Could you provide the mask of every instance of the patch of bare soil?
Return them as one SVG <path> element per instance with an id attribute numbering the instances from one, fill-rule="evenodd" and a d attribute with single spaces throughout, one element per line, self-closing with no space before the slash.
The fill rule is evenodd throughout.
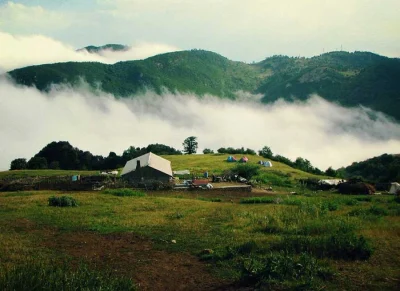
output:
<path id="1" fill-rule="evenodd" d="M 226 290 L 232 288 L 224 281 L 211 275 L 205 264 L 199 261 L 197 257 L 187 253 L 172 253 L 162 250 L 153 249 L 153 243 L 147 239 L 131 233 L 126 233 L 102 235 L 92 232 L 81 232 L 67 233 L 57 232 L 54 236 L 46 238 L 43 242 L 45 246 L 54 249 L 61 250 L 67 254 L 78 260 L 83 260 L 102 268 L 110 269 L 116 274 L 130 277 L 134 280 L 141 290 Z"/>

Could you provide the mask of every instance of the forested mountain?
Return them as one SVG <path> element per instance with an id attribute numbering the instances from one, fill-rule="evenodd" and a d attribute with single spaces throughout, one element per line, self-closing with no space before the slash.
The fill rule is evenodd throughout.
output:
<path id="1" fill-rule="evenodd" d="M 310 58 L 275 56 L 266 59 L 258 63 L 250 64 L 232 61 L 216 53 L 200 50 L 191 50 L 158 55 L 144 60 L 121 62 L 111 65 L 96 63 L 78 63 L 74 62 L 35 66 L 14 70 L 9 73 L 19 84 L 34 85 L 41 90 L 47 90 L 51 84 L 69 83 L 77 84 L 82 78 L 94 86 L 101 84 L 101 89 L 120 97 L 126 97 L 150 88 L 160 93 L 164 87 L 172 91 L 191 92 L 202 95 L 207 93 L 226 98 L 235 98 L 235 92 L 240 90 L 263 94 L 263 102 L 272 102 L 282 97 L 288 100 L 298 99 L 303 100 L 314 92 L 330 101 L 337 102 L 345 106 L 355 106 L 362 105 L 385 113 L 400 121 L 400 82 L 400 59 L 383 57 L 369 52 L 333 52 Z"/>
<path id="2" fill-rule="evenodd" d="M 167 88 L 172 91 L 191 92 L 198 94 L 204 94 L 208 93 L 223 97 L 234 98 L 234 92 L 239 90 L 254 91 L 259 80 L 259 70 L 255 67 L 243 63 L 231 61 L 215 53 L 199 50 L 185 51 L 158 55 L 144 60 L 121 62 L 111 65 L 90 62 L 84 63 L 71 62 L 34 66 L 15 70 L 9 73 L 19 84 L 34 85 L 41 90 L 47 90 L 51 84 L 69 83 L 76 84 L 83 78 L 95 87 L 100 82 L 103 90 L 121 97 L 125 97 L 150 88 L 160 93 L 163 87 Z"/>
<path id="3" fill-rule="evenodd" d="M 360 162 L 356 162 L 349 166 L 343 169 L 338 170 L 346 175 L 345 176 L 349 178 L 354 177 L 362 177 L 368 181 L 375 182 L 400 182 L 400 155 L 395 155 L 386 154 L 376 157 Z"/>

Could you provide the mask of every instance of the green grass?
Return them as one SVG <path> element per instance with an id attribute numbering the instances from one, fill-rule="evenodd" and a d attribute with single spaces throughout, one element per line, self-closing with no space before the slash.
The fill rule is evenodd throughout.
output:
<path id="1" fill-rule="evenodd" d="M 371 282 L 379 289 L 389 289 L 396 285 L 395 281 L 384 279 L 399 277 L 398 264 L 400 257 L 400 247 L 397 240 L 400 229 L 400 217 L 395 214 L 398 204 L 390 196 L 372 197 L 371 201 L 363 201 L 353 205 L 354 197 L 332 194 L 328 192 L 316 193 L 309 197 L 301 195 L 291 196 L 275 195 L 267 198 L 279 203 L 255 203 L 246 204 L 226 202 L 211 203 L 216 197 L 203 199 L 196 194 L 171 192 L 170 198 L 165 193 L 149 192 L 146 196 L 129 199 L 100 192 L 68 193 L 79 202 L 79 207 L 65 208 L 47 207 L 48 197 L 64 194 L 50 191 L 40 191 L 11 196 L 0 192 L 0 261 L 8 266 L 16 266 L 27 258 L 32 258 L 38 254 L 47 259 L 55 258 L 57 251 L 44 248 L 41 242 L 42 232 L 51 229 L 66 233 L 70 236 L 82 231 L 100 234 L 111 233 L 135 233 L 152 241 L 156 249 L 199 255 L 203 249 L 212 249 L 213 253 L 199 256 L 209 262 L 212 272 L 231 281 L 241 282 L 255 286 L 264 284 L 276 288 L 299 288 L 309 281 L 314 283 L 306 288 L 326 286 L 349 290 L 366 289 Z M 363 215 L 348 215 L 355 209 L 366 209 L 375 213 L 384 208 L 388 213 L 376 221 Z M 30 222 L 33 226 L 24 227 L 20 222 Z M 273 268 L 280 270 L 278 275 L 272 272 Z M 175 239 L 177 244 L 165 243 Z M 256 248 L 251 247 L 251 240 L 256 244 Z M 299 270 L 295 268 L 297 264 L 303 265 Z M 341 268 L 343 258 L 347 262 Z"/>
<path id="2" fill-rule="evenodd" d="M 65 264 L 60 266 L 57 262 L 44 262 L 32 261 L 9 267 L 0 266 L 0 290 L 6 291 L 23 290 L 40 290 L 44 291 L 63 290 L 67 291 L 80 290 L 93 290 L 115 291 L 119 290 L 124 291 L 137 290 L 131 279 L 115 276 L 115 274 L 102 272 L 97 270 L 91 269 L 86 265 L 81 265 L 74 271 Z"/>
<path id="3" fill-rule="evenodd" d="M 70 170 L 15 170 L 11 171 L 0 171 L 0 179 L 5 178 L 10 179 L 14 179 L 30 177 L 48 177 L 65 176 L 80 175 L 84 176 L 95 175 L 99 174 L 99 171 L 90 171 Z"/>
<path id="4" fill-rule="evenodd" d="M 121 197 L 127 196 L 132 197 L 142 197 L 146 196 L 146 193 L 142 191 L 125 188 L 120 188 L 122 189 L 108 189 L 103 191 L 103 193 Z"/>
<path id="5" fill-rule="evenodd" d="M 230 154 L 201 154 L 199 155 L 176 155 L 162 156 L 166 159 L 170 160 L 173 170 L 180 170 L 187 169 L 196 175 L 202 176 L 205 171 L 208 171 L 210 176 L 213 173 L 222 173 L 223 171 L 232 169 L 240 163 L 228 163 L 226 160 Z M 269 168 L 256 164 L 261 159 L 265 159 L 255 155 L 246 155 L 249 159 L 249 164 L 258 165 L 261 175 L 265 175 L 268 177 L 276 176 L 289 178 L 291 180 L 303 178 L 315 178 L 317 177 L 321 179 L 326 178 L 325 176 L 319 176 L 301 171 L 302 170 L 295 169 L 285 164 L 277 162 L 273 162 L 273 167 Z M 238 158 L 241 155 L 237 155 Z"/>

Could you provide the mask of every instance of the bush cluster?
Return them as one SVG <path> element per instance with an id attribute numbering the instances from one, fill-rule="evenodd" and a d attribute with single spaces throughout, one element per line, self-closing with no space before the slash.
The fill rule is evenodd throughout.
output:
<path id="1" fill-rule="evenodd" d="M 69 196 L 60 196 L 62 197 L 50 196 L 48 200 L 48 204 L 49 206 L 62 207 L 74 207 L 78 206 L 77 201 L 73 198 Z"/>

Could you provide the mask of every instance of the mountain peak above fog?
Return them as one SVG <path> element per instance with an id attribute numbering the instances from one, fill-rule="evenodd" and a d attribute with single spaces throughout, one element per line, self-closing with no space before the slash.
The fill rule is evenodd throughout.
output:
<path id="1" fill-rule="evenodd" d="M 119 44 L 105 44 L 107 45 L 98 46 L 90 45 L 83 48 L 76 50 L 79 51 L 83 51 L 85 50 L 90 53 L 99 53 L 99 52 L 107 50 L 108 51 L 126 51 L 130 49 L 130 47 L 125 45 Z"/>

